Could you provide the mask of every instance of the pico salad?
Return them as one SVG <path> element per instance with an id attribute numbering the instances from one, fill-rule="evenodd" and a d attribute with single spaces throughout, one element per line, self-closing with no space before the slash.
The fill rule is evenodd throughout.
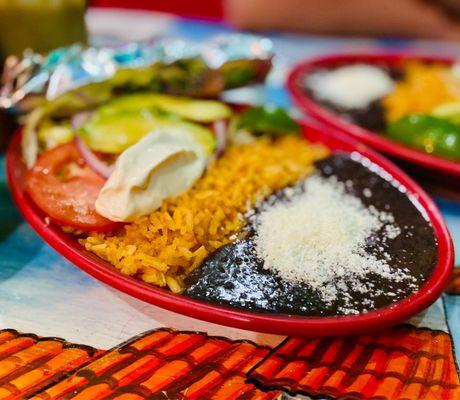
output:
<path id="1" fill-rule="evenodd" d="M 23 143 L 23 159 L 34 160 L 27 171 L 25 186 L 28 194 L 37 206 L 53 222 L 72 232 L 89 231 L 111 231 L 159 208 L 165 199 L 175 197 L 189 190 L 205 171 L 211 160 L 219 156 L 229 144 L 250 141 L 260 134 L 275 135 L 298 132 L 297 123 L 282 109 L 274 107 L 251 107 L 241 110 L 220 101 L 146 92 L 118 96 L 92 109 L 75 112 L 69 116 L 46 115 L 37 120 L 33 111 L 27 119 L 24 131 L 28 133 Z M 35 137 L 36 147 L 30 145 L 31 131 Z M 31 147 L 36 148 L 36 154 L 30 157 Z"/>

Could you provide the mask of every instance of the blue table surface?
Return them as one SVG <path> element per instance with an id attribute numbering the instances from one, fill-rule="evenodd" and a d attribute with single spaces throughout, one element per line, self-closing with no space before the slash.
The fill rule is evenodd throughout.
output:
<path id="1" fill-rule="evenodd" d="M 36 319 L 70 338 L 84 340 L 77 324 L 88 324 L 88 314 L 95 313 L 81 297 L 82 290 L 88 298 L 102 285 L 78 269 L 72 267 L 40 239 L 25 222 L 11 201 L 5 179 L 4 168 L 1 169 L 0 181 L 0 328 L 38 329 L 34 323 Z M 292 65 L 305 57 L 337 51 L 370 50 L 378 48 L 403 49 L 413 49 L 439 54 L 460 55 L 460 46 L 454 44 L 397 40 L 386 40 L 330 38 L 299 35 L 270 34 L 275 46 L 276 56 L 274 69 L 265 85 L 254 88 L 237 90 L 228 94 L 228 99 L 239 101 L 259 103 L 270 103 L 292 108 L 291 101 L 284 85 L 286 75 Z M 185 37 L 199 41 L 217 34 L 229 34 L 232 30 L 224 25 L 169 18 L 162 29 L 162 33 Z M 442 212 L 451 231 L 456 248 L 460 248 L 460 204 L 437 197 L 436 201 Z M 460 359 L 460 296 L 446 296 L 444 300 L 448 320 L 457 348 L 457 359 Z M 98 317 L 93 317 L 94 329 L 108 329 L 109 322 L 104 326 Z M 53 315 L 66 319 L 67 330 L 59 328 L 59 318 Z M 108 315 L 112 312 L 104 304 L 103 314 Z M 82 312 L 75 311 L 76 307 L 83 308 Z M 52 308 L 53 314 L 43 311 Z M 124 299 L 125 303 L 130 304 L 130 300 Z M 4 166 L 4 156 L 0 157 Z M 459 263 L 458 255 L 455 262 Z"/>

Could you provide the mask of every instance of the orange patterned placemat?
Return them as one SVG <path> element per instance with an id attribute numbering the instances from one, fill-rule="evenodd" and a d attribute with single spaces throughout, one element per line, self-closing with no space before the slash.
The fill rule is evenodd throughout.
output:
<path id="1" fill-rule="evenodd" d="M 35 335 L 20 334 L 13 330 L 0 330 L 0 399 L 80 399 L 100 399 L 104 398 L 131 400 L 146 399 L 156 395 L 166 399 L 231 399 L 268 400 L 278 398 L 280 393 L 273 391 L 262 391 L 246 381 L 247 372 L 267 355 L 271 349 L 248 341 L 234 341 L 220 337 L 212 337 L 203 333 L 174 331 L 169 329 L 160 329 L 140 335 L 106 352 L 95 350 L 88 346 L 74 345 L 60 339 L 39 338 Z"/>
<path id="2" fill-rule="evenodd" d="M 169 329 L 160 329 L 142 334 L 106 352 L 82 345 L 76 345 L 59 338 L 41 338 L 31 334 L 21 334 L 13 330 L 0 330 L 0 400 L 13 399 L 54 400 L 74 399 L 78 400 L 109 399 L 140 400 L 149 398 L 174 400 L 179 399 L 265 400 L 281 398 L 282 391 L 321 398 L 371 400 L 460 400 L 459 378 L 452 353 L 452 341 L 447 333 L 403 324 L 380 335 L 364 335 L 341 338 L 314 338 L 290 337 L 273 349 L 247 341 L 235 341 L 198 332 L 182 332 Z"/>
<path id="3" fill-rule="evenodd" d="M 133 400 L 152 398 L 155 395 L 165 399 L 235 399 L 239 398 L 267 400 L 276 398 L 278 394 L 272 391 L 264 393 L 251 384 L 246 382 L 246 373 L 267 355 L 270 349 L 245 341 L 231 341 L 225 338 L 207 336 L 203 333 L 187 332 L 178 332 L 167 329 L 160 329 L 140 336 L 108 352 L 98 359 L 56 384 L 33 397 L 34 400 L 45 399 L 99 399 L 103 398 Z"/>
<path id="4" fill-rule="evenodd" d="M 71 344 L 60 338 L 40 338 L 32 334 L 21 334 L 14 330 L 0 330 L 0 399 L 22 399 L 60 380 L 69 373 L 89 362 L 101 352 L 96 350 L 89 346 Z"/>
<path id="5" fill-rule="evenodd" d="M 265 388 L 286 390 L 293 394 L 303 394 L 315 397 L 339 399 L 408 400 L 460 399 L 460 389 L 458 373 L 454 360 L 451 339 L 449 333 L 422 328 L 416 328 L 410 325 L 402 325 L 380 335 L 364 335 L 341 338 L 310 338 L 294 337 L 288 338 L 275 349 L 272 353 L 250 372 L 250 380 Z"/>

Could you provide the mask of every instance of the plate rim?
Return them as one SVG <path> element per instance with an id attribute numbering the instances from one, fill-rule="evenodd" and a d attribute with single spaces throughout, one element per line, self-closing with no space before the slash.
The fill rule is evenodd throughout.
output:
<path id="1" fill-rule="evenodd" d="M 44 214 L 39 210 L 24 191 L 22 178 L 26 170 L 20 151 L 21 130 L 16 131 L 11 140 L 6 155 L 6 169 L 8 185 L 14 201 L 25 219 L 40 236 L 46 242 L 60 254 L 77 267 L 104 283 L 131 296 L 167 310 L 209 322 L 257 332 L 286 335 L 336 336 L 369 332 L 407 320 L 411 316 L 425 309 L 437 300 L 441 294 L 453 269 L 454 255 L 452 240 L 441 213 L 431 198 L 408 176 L 390 161 L 355 140 L 342 137 L 336 132 L 327 132 L 313 124 L 302 123 L 302 128 L 305 137 L 314 142 L 321 142 L 333 150 L 340 150 L 348 152 L 358 152 L 387 171 L 399 182 L 404 185 L 422 206 L 429 217 L 438 243 L 438 261 L 431 276 L 417 292 L 387 307 L 354 316 L 312 317 L 292 316 L 280 314 L 258 313 L 207 303 L 170 292 L 122 274 L 106 261 L 85 250 L 72 235 L 63 232 L 57 225 L 47 224 Z"/>
<path id="2" fill-rule="evenodd" d="M 429 62 L 438 62 L 452 65 L 456 60 L 452 57 L 405 51 L 371 51 L 369 52 L 352 52 L 334 53 L 305 59 L 295 65 L 290 71 L 287 78 L 287 88 L 295 104 L 304 113 L 330 128 L 336 129 L 362 142 L 376 150 L 381 152 L 388 156 L 400 159 L 433 171 L 437 171 L 460 178 L 460 162 L 453 161 L 439 156 L 431 155 L 398 143 L 344 119 L 339 117 L 337 113 L 331 111 L 317 103 L 314 99 L 307 95 L 299 84 L 299 80 L 306 77 L 312 70 L 323 67 L 327 68 L 340 63 L 349 63 L 364 62 L 373 64 L 384 63 L 392 65 L 402 61 L 412 61 L 419 60 Z"/>

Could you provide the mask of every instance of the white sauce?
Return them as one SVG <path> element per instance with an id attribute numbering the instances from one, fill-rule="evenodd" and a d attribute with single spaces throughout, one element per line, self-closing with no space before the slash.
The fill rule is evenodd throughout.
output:
<path id="1" fill-rule="evenodd" d="M 115 165 L 115 169 L 101 190 L 95 204 L 98 213 L 113 221 L 130 222 L 140 216 L 145 215 L 159 208 L 165 199 L 175 197 L 189 190 L 197 179 L 201 177 L 206 167 L 207 159 L 205 150 L 192 133 L 185 129 L 159 129 L 150 133 L 120 155 Z"/>
<path id="2" fill-rule="evenodd" d="M 374 66 L 362 64 L 356 64 L 342 67 L 332 70 L 323 70 L 315 72 L 306 79 L 307 88 L 311 90 L 317 99 L 328 102 L 345 109 L 361 109 L 365 108 L 374 101 L 379 99 L 392 91 L 395 83 L 386 71 L 381 68 Z"/>

